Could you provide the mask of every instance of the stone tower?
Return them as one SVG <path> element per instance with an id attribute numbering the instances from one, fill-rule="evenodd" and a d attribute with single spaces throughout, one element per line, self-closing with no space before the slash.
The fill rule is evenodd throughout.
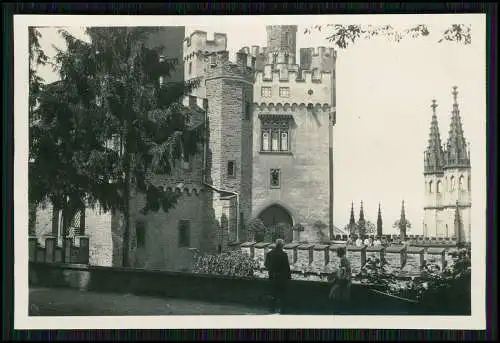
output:
<path id="1" fill-rule="evenodd" d="M 267 227 L 281 223 L 290 228 L 299 226 L 305 229 L 298 240 L 312 241 L 316 240 L 315 223 L 322 222 L 326 230 L 330 231 L 330 211 L 329 198 L 333 190 L 333 183 L 330 179 L 329 141 L 332 119 L 331 115 L 335 107 L 335 75 L 336 51 L 332 48 L 310 48 L 300 49 L 301 61 L 296 60 L 296 42 L 297 26 L 267 26 L 267 47 L 244 47 L 240 51 L 248 52 L 255 57 L 258 65 L 255 75 L 253 121 L 254 134 L 253 139 L 253 166 L 252 217 L 259 217 Z M 346 233 L 336 228 L 335 234 Z M 327 236 L 329 232 L 321 232 Z M 323 64 L 318 61 L 325 59 Z"/>
<path id="2" fill-rule="evenodd" d="M 246 237 L 242 226 L 251 215 L 252 180 L 252 135 L 253 129 L 251 112 L 253 101 L 254 58 L 244 53 L 237 53 L 237 60 L 235 64 L 229 61 L 228 51 L 210 53 L 208 57 L 207 72 L 205 76 L 206 96 L 208 103 L 207 121 L 208 125 L 208 140 L 206 146 L 206 165 L 205 182 L 213 191 L 213 208 L 222 230 L 227 231 L 228 241 L 243 241 Z"/>
<path id="3" fill-rule="evenodd" d="M 436 113 L 436 101 L 432 104 L 433 112 L 428 147 L 424 155 L 425 204 L 424 209 L 424 237 L 441 237 L 454 238 L 461 242 L 470 242 L 470 235 L 471 185 L 470 180 L 471 176 L 470 153 L 463 131 L 457 99 L 458 92 L 457 87 L 453 87 L 453 106 L 449 134 L 446 145 L 442 147 L 440 138 Z M 461 225 L 456 226 L 457 209 Z"/>
<path id="4" fill-rule="evenodd" d="M 383 224 L 381 210 L 381 206 L 379 202 L 378 212 L 377 221 L 377 235 L 378 237 L 382 237 L 383 233 Z"/>

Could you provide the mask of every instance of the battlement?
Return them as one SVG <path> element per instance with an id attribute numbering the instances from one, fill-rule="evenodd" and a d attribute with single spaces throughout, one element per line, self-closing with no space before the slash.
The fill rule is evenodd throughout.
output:
<path id="1" fill-rule="evenodd" d="M 320 47 L 313 47 L 309 48 L 300 48 L 300 66 L 302 69 L 309 70 L 318 69 L 321 71 L 331 71 L 335 70 L 335 64 L 337 56 L 337 52 L 334 48 Z"/>
<path id="2" fill-rule="evenodd" d="M 229 54 L 226 50 L 222 52 L 217 52 L 209 53 L 206 57 L 208 60 L 208 68 L 205 80 L 222 77 L 237 77 L 242 78 L 249 82 L 253 83 L 254 79 L 255 57 L 240 51 L 241 52 L 236 53 L 236 63 L 229 62 Z"/>
<path id="3" fill-rule="evenodd" d="M 183 44 L 183 56 L 185 60 L 189 58 L 198 53 L 210 53 L 220 51 L 227 51 L 227 34 L 223 33 L 213 33 L 214 40 L 207 39 L 208 35 L 206 31 L 194 31 L 190 36 L 185 38 Z"/>
<path id="4" fill-rule="evenodd" d="M 296 83 L 314 83 L 318 84 L 325 83 L 329 85 L 331 82 L 332 73 L 329 71 L 320 71 L 320 69 L 308 70 L 302 70 L 296 65 L 291 67 L 284 65 L 279 66 L 279 68 L 273 69 L 273 65 L 269 64 L 264 66 L 263 71 L 257 71 L 255 74 L 255 83 L 280 83 L 282 82 L 291 84 Z"/>
<path id="5" fill-rule="evenodd" d="M 254 104 L 259 111 L 264 111 L 268 114 L 273 115 L 278 115 L 288 112 L 293 112 L 298 110 L 309 109 L 313 110 L 318 114 L 321 110 L 325 113 L 330 113 L 330 105 L 327 103 L 278 103 L 280 102 L 274 103 L 266 103 L 256 103 Z"/>

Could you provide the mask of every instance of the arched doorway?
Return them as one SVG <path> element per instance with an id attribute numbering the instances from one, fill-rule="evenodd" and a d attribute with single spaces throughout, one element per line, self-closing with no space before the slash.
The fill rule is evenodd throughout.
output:
<path id="1" fill-rule="evenodd" d="M 266 236 L 266 241 L 274 242 L 277 238 L 281 238 L 285 240 L 285 242 L 291 242 L 293 239 L 293 222 L 292 217 L 286 209 L 279 205 L 273 204 L 261 212 L 259 216 L 260 219 L 268 229 L 269 234 Z"/>

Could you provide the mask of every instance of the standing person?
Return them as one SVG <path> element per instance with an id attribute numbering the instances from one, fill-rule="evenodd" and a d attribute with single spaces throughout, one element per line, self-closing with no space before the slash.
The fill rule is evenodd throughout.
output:
<path id="1" fill-rule="evenodd" d="M 346 248 L 340 247 L 337 251 L 337 255 L 340 259 L 339 267 L 336 273 L 332 279 L 332 286 L 330 290 L 329 297 L 333 302 L 335 309 L 343 313 L 347 308 L 348 303 L 350 299 L 351 283 L 351 265 L 349 261 L 346 256 Z"/>
<path id="2" fill-rule="evenodd" d="M 276 239 L 276 247 L 269 252 L 266 256 L 265 262 L 265 266 L 268 271 L 269 279 L 271 282 L 273 301 L 273 308 L 276 313 L 281 313 L 284 303 L 287 285 L 291 277 L 291 273 L 288 256 L 283 250 L 284 243 L 283 239 Z"/>

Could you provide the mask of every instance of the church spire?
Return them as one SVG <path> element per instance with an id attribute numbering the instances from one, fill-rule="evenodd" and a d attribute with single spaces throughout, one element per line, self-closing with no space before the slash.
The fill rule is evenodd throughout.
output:
<path id="1" fill-rule="evenodd" d="M 364 237 L 366 233 L 366 223 L 364 215 L 363 202 L 362 200 L 361 202 L 360 211 L 358 223 L 358 232 L 361 238 L 365 238 Z"/>
<path id="2" fill-rule="evenodd" d="M 438 122 L 436 112 L 437 105 L 436 100 L 432 100 L 432 104 L 431 106 L 433 113 L 431 121 L 430 131 L 427 150 L 424 154 L 424 172 L 429 173 L 441 172 L 444 163 L 443 158 L 444 156 L 441 141 Z"/>
<path id="3" fill-rule="evenodd" d="M 354 206 L 352 201 L 351 206 L 351 210 L 349 223 L 348 225 L 349 229 L 349 233 L 353 233 L 356 224 L 354 212 Z"/>
<path id="4" fill-rule="evenodd" d="M 458 94 L 457 87 L 454 85 L 452 94 L 454 99 L 448 140 L 445 153 L 446 167 L 457 167 L 461 166 L 470 167 L 470 158 L 468 149 L 468 145 L 464 137 L 460 114 L 457 99 Z"/>
<path id="5" fill-rule="evenodd" d="M 401 214 L 399 222 L 400 236 L 400 237 L 403 241 L 406 237 L 407 222 L 405 213 L 404 200 L 402 202 Z"/>
<path id="6" fill-rule="evenodd" d="M 379 204 L 378 210 L 377 227 L 377 236 L 380 237 L 383 235 L 382 221 L 381 208 L 380 201 Z"/>

